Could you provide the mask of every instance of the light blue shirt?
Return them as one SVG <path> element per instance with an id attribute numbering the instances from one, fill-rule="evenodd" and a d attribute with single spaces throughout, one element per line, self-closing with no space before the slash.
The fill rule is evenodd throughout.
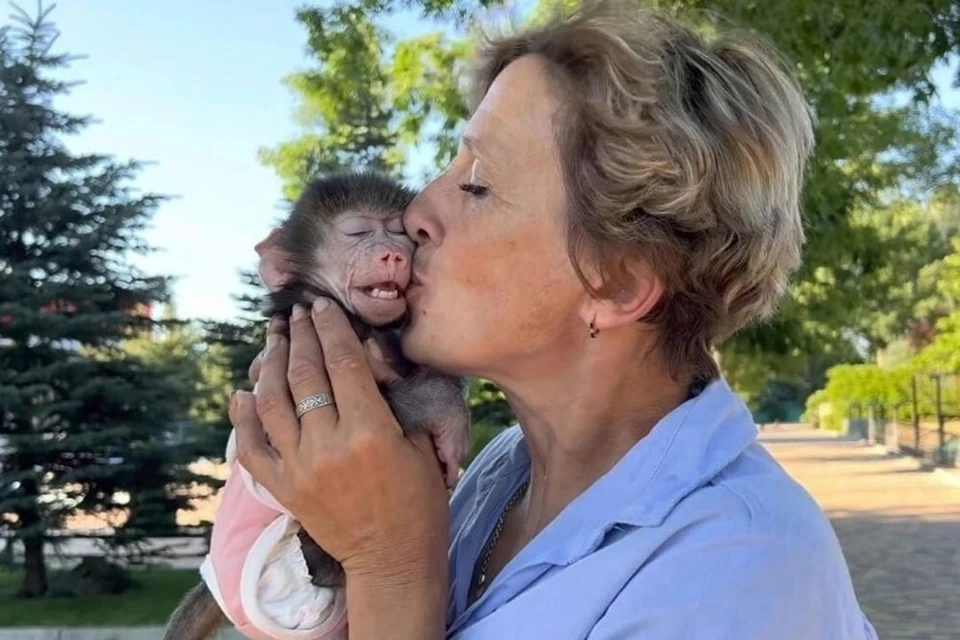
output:
<path id="1" fill-rule="evenodd" d="M 877 634 L 860 609 L 837 538 L 822 510 L 756 440 L 757 429 L 746 407 L 721 378 L 666 416 L 609 471 L 570 504 L 499 572 L 476 603 L 466 604 L 476 561 L 505 505 L 529 474 L 530 460 L 521 430 L 514 425 L 488 444 L 466 471 L 451 499 L 450 590 L 448 640 L 564 639 L 735 640 L 877 640 Z"/>

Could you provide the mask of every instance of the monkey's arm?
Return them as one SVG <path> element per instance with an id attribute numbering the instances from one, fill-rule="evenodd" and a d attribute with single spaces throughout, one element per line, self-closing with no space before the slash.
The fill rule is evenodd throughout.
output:
<path id="1" fill-rule="evenodd" d="M 466 399 L 466 383 L 464 379 L 445 375 L 424 367 L 418 367 L 412 374 L 384 385 L 385 396 L 399 423 L 406 434 L 426 431 L 432 435 L 439 459 L 444 468 L 444 474 L 448 487 L 454 485 L 459 474 L 460 464 L 470 449 L 470 414 Z"/>

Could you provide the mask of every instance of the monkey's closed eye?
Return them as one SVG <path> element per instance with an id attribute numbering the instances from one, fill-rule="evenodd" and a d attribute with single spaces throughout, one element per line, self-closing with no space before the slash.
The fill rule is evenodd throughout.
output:
<path id="1" fill-rule="evenodd" d="M 489 190 L 487 187 L 481 185 L 470 183 L 465 183 L 458 185 L 461 190 L 476 196 L 481 197 L 487 194 Z"/>

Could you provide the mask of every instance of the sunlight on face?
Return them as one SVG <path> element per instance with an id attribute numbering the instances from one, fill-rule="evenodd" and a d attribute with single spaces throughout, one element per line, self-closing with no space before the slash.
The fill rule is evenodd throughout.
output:
<path id="1" fill-rule="evenodd" d="M 489 377 L 512 375 L 519 367 L 547 367 L 570 335 L 584 326 L 577 313 L 583 291 L 567 256 L 562 220 L 564 193 L 552 122 L 558 103 L 539 60 L 529 56 L 512 63 L 498 77 L 466 127 L 457 156 L 444 173 L 426 187 L 409 208 L 404 220 L 408 232 L 421 243 L 414 258 L 414 270 L 422 284 L 408 291 L 412 320 L 404 336 L 404 347 L 411 358 L 452 372 Z"/>

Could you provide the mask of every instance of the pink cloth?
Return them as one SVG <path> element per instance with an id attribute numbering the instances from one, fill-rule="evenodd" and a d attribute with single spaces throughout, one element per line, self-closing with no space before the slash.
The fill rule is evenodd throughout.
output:
<path id="1" fill-rule="evenodd" d="M 338 588 L 320 588 L 312 585 L 296 537 L 300 525 L 265 489 L 256 483 L 245 469 L 236 461 L 234 436 L 231 432 L 226 455 L 230 474 L 221 492 L 221 500 L 213 528 L 209 553 L 200 568 L 201 575 L 227 617 L 243 635 L 254 640 L 346 640 L 345 594 Z"/>

